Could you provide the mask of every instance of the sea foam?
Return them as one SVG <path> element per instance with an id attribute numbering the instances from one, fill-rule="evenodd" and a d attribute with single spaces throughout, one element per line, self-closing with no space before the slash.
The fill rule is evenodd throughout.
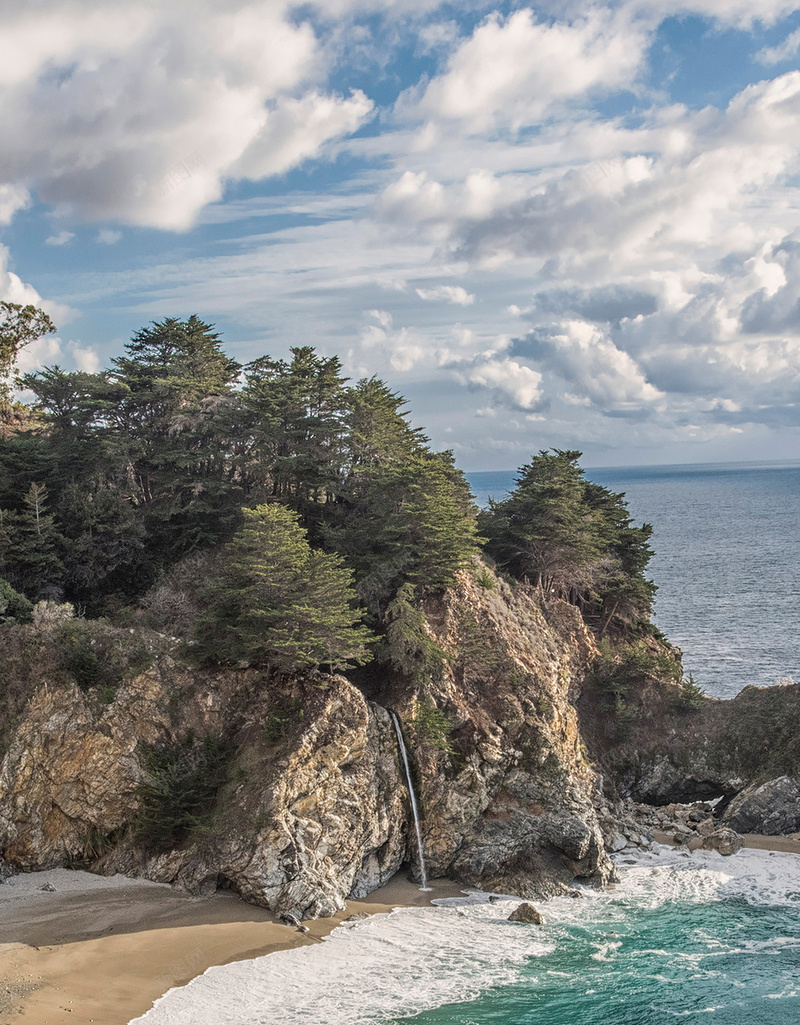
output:
<path id="1" fill-rule="evenodd" d="M 563 940 L 569 927 L 602 926 L 591 946 L 595 963 L 614 959 L 619 945 L 613 928 L 636 908 L 654 909 L 672 902 L 705 904 L 733 899 L 755 904 L 796 906 L 800 900 L 800 857 L 745 850 L 727 859 L 714 852 L 687 852 L 655 845 L 653 851 L 617 858 L 620 882 L 604 891 L 583 889 L 583 899 L 560 897 L 541 904 L 546 924 L 540 928 L 506 921 L 520 898 L 466 891 L 463 897 L 438 900 L 435 907 L 404 909 L 341 926 L 321 943 L 211 969 L 185 986 L 168 991 L 136 1025 L 192 1025 L 201 1020 L 224 1025 L 309 1025 L 364 1025 L 416 1014 L 446 1004 L 475 1000 L 488 989 L 516 984 L 532 960 L 545 957 Z"/>

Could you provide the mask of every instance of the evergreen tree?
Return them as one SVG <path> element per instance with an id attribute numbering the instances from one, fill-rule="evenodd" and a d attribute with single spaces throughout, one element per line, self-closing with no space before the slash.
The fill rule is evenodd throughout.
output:
<path id="1" fill-rule="evenodd" d="M 560 597 L 580 606 L 602 633 L 614 624 L 620 629 L 649 620 L 656 586 L 644 576 L 652 553 L 648 543 L 653 529 L 648 525 L 634 526 L 622 496 L 586 480 L 578 463 L 580 451 L 542 451 L 520 470 L 515 489 L 506 501 L 493 503 L 479 518 L 479 528 L 488 538 L 487 551 L 500 565 L 536 586 L 544 596 Z"/>
<path id="2" fill-rule="evenodd" d="M 137 332 L 126 347 L 126 355 L 112 361 L 111 378 L 124 392 L 109 420 L 118 459 L 126 468 L 130 500 L 143 508 L 154 570 L 158 570 L 192 550 L 230 536 L 235 525 L 242 496 L 230 450 L 230 408 L 237 400 L 232 390 L 241 366 L 223 353 L 217 332 L 194 315 L 185 322 L 170 318 Z"/>
<path id="3" fill-rule="evenodd" d="M 48 497 L 46 485 L 32 483 L 25 496 L 23 510 L 18 513 L 0 510 L 0 571 L 16 588 L 30 598 L 36 599 L 60 592 L 64 566 L 60 557 L 64 541 L 54 524 L 53 516 L 48 512 Z"/>
<path id="4" fill-rule="evenodd" d="M 365 646 L 371 637 L 354 610 L 352 575 L 337 556 L 312 549 L 295 513 L 282 505 L 265 505 L 243 510 L 245 524 L 224 549 L 215 575 L 209 582 L 206 600 L 209 607 L 198 623 L 198 651 L 205 659 L 222 662 L 244 661 L 284 672 L 325 664 L 361 663 L 370 660 Z"/>
<path id="5" fill-rule="evenodd" d="M 342 473 L 345 393 L 339 358 L 318 356 L 312 347 L 292 347 L 292 362 L 262 357 L 245 367 L 246 384 L 242 396 L 247 433 L 252 438 L 249 474 L 254 484 L 253 493 L 256 498 L 278 499 L 300 512 L 307 526 L 313 530 L 324 513 L 318 507 L 335 499 Z"/>

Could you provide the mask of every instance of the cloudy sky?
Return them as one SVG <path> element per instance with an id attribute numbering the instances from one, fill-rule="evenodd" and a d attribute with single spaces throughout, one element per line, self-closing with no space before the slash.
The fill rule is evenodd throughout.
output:
<path id="1" fill-rule="evenodd" d="M 220 0 L 17 0 L 0 18 L 0 298 L 42 304 L 60 331 L 24 355 L 24 368 L 51 363 L 88 370 L 103 368 L 135 330 L 154 319 L 195 313 L 219 326 L 231 354 L 243 361 L 305 343 L 341 357 L 351 378 L 376 373 L 409 398 L 415 420 L 467 470 L 515 468 L 541 447 L 582 448 L 587 465 L 800 458 L 800 3 L 771 0 L 621 0 L 605 3 L 486 4 L 480 0 L 313 0 L 306 2 Z"/>

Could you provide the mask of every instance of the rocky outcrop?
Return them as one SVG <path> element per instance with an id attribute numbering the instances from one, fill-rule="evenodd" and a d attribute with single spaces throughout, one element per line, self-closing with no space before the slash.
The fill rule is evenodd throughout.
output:
<path id="1" fill-rule="evenodd" d="M 511 922 L 540 925 L 544 924 L 544 919 L 540 912 L 531 904 L 527 902 L 523 902 L 509 915 L 507 920 Z"/>
<path id="2" fill-rule="evenodd" d="M 72 861 L 89 861 L 104 872 L 120 871 L 181 886 L 197 894 L 213 891 L 221 881 L 232 884 L 247 900 L 301 917 L 328 915 L 341 908 L 348 894 L 363 895 L 393 876 L 406 857 L 406 812 L 388 713 L 370 704 L 343 677 L 329 677 L 296 683 L 304 715 L 286 743 L 267 743 L 262 735 L 274 702 L 259 690 L 258 674 L 189 674 L 164 661 L 120 690 L 111 706 L 99 707 L 76 688 L 36 696 L 4 762 L 0 786 L 0 846 L 6 859 L 22 869 L 46 868 Z M 243 695 L 248 712 L 231 749 L 231 767 L 212 816 L 195 834 L 168 851 L 156 852 L 129 835 L 113 836 L 136 819 L 140 783 L 148 777 L 144 751 L 186 735 L 186 731 L 219 732 L 226 717 L 240 714 Z"/>
<path id="3" fill-rule="evenodd" d="M 448 874 L 471 884 L 533 898 L 566 890 L 576 876 L 602 883 L 613 875 L 596 809 L 603 805 L 601 782 L 583 755 L 574 701 L 594 646 L 576 609 L 557 602 L 544 615 L 535 596 L 522 587 L 513 589 L 483 569 L 478 578 L 463 573 L 458 586 L 424 607 L 426 632 L 444 654 L 440 670 L 410 677 L 386 668 L 358 687 L 342 676 L 313 675 L 280 683 L 253 670 L 212 673 L 187 669 L 165 654 L 110 695 L 63 685 L 38 687 L 27 703 L 0 771 L 0 855 L 17 868 L 37 869 L 76 861 L 106 872 L 122 871 L 203 893 L 230 884 L 246 899 L 299 918 L 332 914 L 349 895 L 363 896 L 392 876 L 405 861 L 417 867 L 406 788 L 387 706 L 395 708 L 405 728 L 421 810 L 423 846 L 430 876 Z M 143 787 L 153 775 L 148 752 L 175 749 L 209 736 L 223 738 L 228 771 L 207 814 L 165 846 L 150 842 L 135 828 Z"/>
<path id="4" fill-rule="evenodd" d="M 785 776 L 764 783 L 749 786 L 736 796 L 729 804 L 722 817 L 722 822 L 737 832 L 771 835 L 786 834 L 800 830 L 800 787 L 795 779 Z"/>
<path id="5" fill-rule="evenodd" d="M 595 808 L 602 803 L 601 782 L 583 756 L 574 701 L 594 646 L 576 609 L 560 601 L 548 607 L 549 623 L 533 594 L 521 587 L 512 590 L 499 578 L 483 576 L 483 583 L 466 574 L 443 599 L 425 606 L 430 636 L 447 655 L 440 677 L 414 684 L 400 702 L 400 711 L 415 733 L 415 752 L 419 768 L 425 856 L 434 875 L 446 872 L 469 884 L 528 897 L 546 897 L 568 888 L 576 876 L 602 883 L 614 877 Z M 435 706 L 450 723 L 447 738 L 426 737 L 424 708 Z M 445 741 L 451 751 L 438 750 L 434 740 Z"/>

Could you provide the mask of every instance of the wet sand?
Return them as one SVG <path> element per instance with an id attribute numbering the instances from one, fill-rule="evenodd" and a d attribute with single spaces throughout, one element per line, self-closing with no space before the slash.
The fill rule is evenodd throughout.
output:
<path id="1" fill-rule="evenodd" d="M 52 877 L 62 888 L 67 877 L 44 872 L 14 879 L 33 884 L 26 892 L 6 901 L 12 888 L 0 887 L 0 1025 L 84 1025 L 123 1025 L 147 1011 L 156 999 L 171 987 L 184 985 L 209 967 L 319 942 L 349 915 L 384 913 L 401 906 L 425 906 L 434 898 L 461 895 L 465 888 L 447 880 L 434 880 L 431 893 L 422 893 L 417 885 L 399 875 L 364 901 L 349 901 L 346 909 L 331 918 L 306 922 L 307 934 L 282 922 L 263 909 L 247 904 L 231 891 L 221 891 L 209 897 L 195 898 L 165 886 L 127 881 L 97 889 L 94 876 L 86 880 L 87 889 L 80 889 L 83 874 L 69 873 L 70 891 L 40 892 L 38 887 Z M 749 834 L 744 836 L 746 847 L 800 854 L 800 840 L 796 837 L 768 837 Z M 658 842 L 671 843 L 672 837 L 655 831 Z"/>
<path id="2" fill-rule="evenodd" d="M 766 836 L 758 834 L 741 834 L 745 848 L 748 848 L 781 853 L 791 853 L 800 855 L 800 840 L 797 835 L 783 836 Z M 688 850 L 698 850 L 702 844 L 702 838 L 695 837 L 687 845 L 674 844 L 673 835 L 655 828 L 652 832 L 653 837 L 657 842 L 675 847 L 683 846 Z"/>
<path id="3" fill-rule="evenodd" d="M 425 906 L 432 898 L 461 895 L 463 887 L 446 880 L 436 880 L 427 894 L 405 878 L 397 877 L 363 901 L 349 901 L 347 909 L 330 918 L 306 922 L 309 932 L 303 933 L 225 890 L 207 898 L 194 898 L 164 886 L 138 885 L 71 893 L 34 893 L 29 898 L 0 902 L 0 1025 L 76 1025 L 94 1021 L 97 1025 L 122 1025 L 145 1012 L 170 987 L 183 985 L 209 967 L 318 942 L 349 915 L 383 913 L 399 906 Z"/>

